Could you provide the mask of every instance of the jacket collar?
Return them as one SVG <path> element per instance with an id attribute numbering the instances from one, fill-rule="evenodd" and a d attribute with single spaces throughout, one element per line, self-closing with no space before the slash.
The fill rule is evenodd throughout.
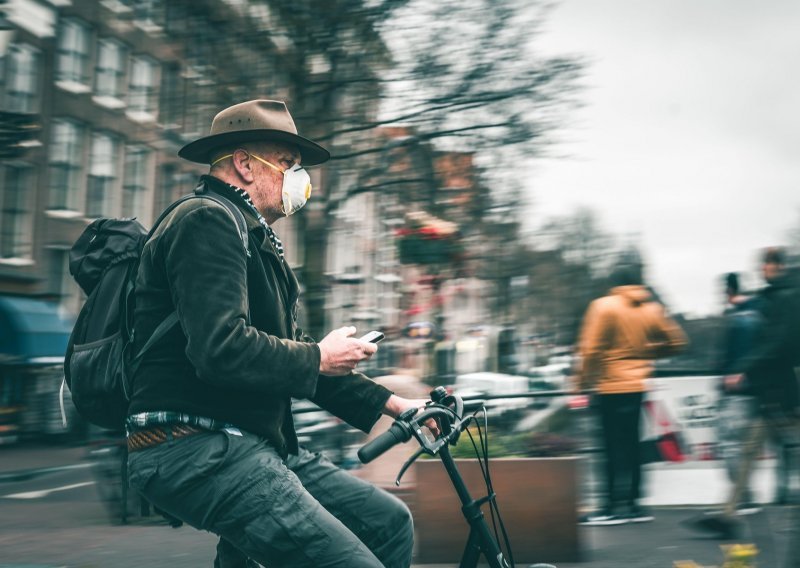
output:
<path id="1" fill-rule="evenodd" d="M 201 182 L 206 184 L 209 190 L 223 195 L 232 201 L 243 211 L 247 214 L 248 230 L 257 232 L 259 237 L 260 249 L 265 252 L 276 257 L 277 261 L 282 264 L 282 259 L 268 237 L 268 232 L 273 231 L 262 215 L 258 211 L 247 194 L 246 190 L 238 188 L 211 175 L 202 175 Z"/>
<path id="2" fill-rule="evenodd" d="M 264 220 L 262 224 L 263 217 L 257 210 L 250 199 L 243 196 L 231 185 L 211 175 L 203 175 L 200 179 L 210 190 L 226 197 L 239 207 L 246 215 L 248 222 L 248 226 L 252 229 L 252 220 L 259 224 L 268 226 Z M 241 190 L 246 196 L 246 190 Z"/>

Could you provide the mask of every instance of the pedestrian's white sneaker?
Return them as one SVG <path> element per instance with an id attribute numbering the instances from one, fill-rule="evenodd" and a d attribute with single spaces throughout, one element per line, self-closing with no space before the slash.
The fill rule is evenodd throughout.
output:
<path id="1" fill-rule="evenodd" d="M 581 518 L 579 522 L 581 525 L 588 526 L 610 526 L 626 524 L 630 521 L 626 516 L 614 514 L 612 511 L 602 511 L 598 513 L 586 515 Z"/>

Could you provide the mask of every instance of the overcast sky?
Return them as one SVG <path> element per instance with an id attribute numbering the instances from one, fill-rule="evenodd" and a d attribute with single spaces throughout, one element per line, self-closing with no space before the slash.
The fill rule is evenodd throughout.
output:
<path id="1" fill-rule="evenodd" d="M 700 315 L 720 310 L 720 275 L 728 271 L 745 271 L 748 284 L 761 285 L 755 271 L 759 248 L 785 243 L 788 230 L 800 222 L 800 2 L 794 0 L 751 1 L 737 0 L 650 0 L 643 2 L 616 0 L 560 0 L 533 46 L 546 52 L 582 54 L 589 59 L 582 99 L 587 106 L 571 114 L 572 122 L 561 136 L 567 140 L 554 150 L 566 157 L 537 160 L 530 171 L 530 189 L 536 219 L 567 213 L 582 204 L 597 210 L 607 230 L 620 235 L 638 234 L 647 259 L 650 280 L 673 310 Z"/>

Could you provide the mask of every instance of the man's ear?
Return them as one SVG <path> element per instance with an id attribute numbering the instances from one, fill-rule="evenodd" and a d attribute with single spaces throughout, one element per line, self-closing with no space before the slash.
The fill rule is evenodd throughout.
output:
<path id="1" fill-rule="evenodd" d="M 234 168 L 241 179 L 249 183 L 254 182 L 254 175 L 252 169 L 252 161 L 248 152 L 243 149 L 237 149 L 233 153 L 232 160 Z"/>

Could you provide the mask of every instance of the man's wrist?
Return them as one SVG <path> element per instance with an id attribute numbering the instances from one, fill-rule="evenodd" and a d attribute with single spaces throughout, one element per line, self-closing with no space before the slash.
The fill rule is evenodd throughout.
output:
<path id="1" fill-rule="evenodd" d="M 402 399 L 395 394 L 391 394 L 387 400 L 382 411 L 384 415 L 385 414 L 391 417 L 396 418 L 401 414 L 403 410 L 402 405 Z"/>

